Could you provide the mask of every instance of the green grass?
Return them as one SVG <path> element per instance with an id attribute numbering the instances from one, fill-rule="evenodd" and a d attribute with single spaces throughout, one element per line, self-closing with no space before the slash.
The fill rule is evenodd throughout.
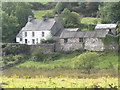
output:
<path id="1" fill-rule="evenodd" d="M 30 75 L 28 76 L 34 77 L 36 75 L 43 75 L 47 77 L 50 76 L 56 76 L 61 75 L 65 76 L 68 75 L 73 77 L 77 76 L 82 77 L 88 77 L 84 70 L 74 69 L 73 70 L 73 65 L 75 57 L 76 57 L 82 53 L 79 52 L 75 52 L 71 53 L 61 53 L 60 52 L 61 56 L 59 59 L 52 61 L 52 60 L 44 62 L 35 62 L 31 60 L 28 60 L 22 63 L 11 68 L 7 69 L 3 71 L 3 75 L 5 75 L 10 76 L 15 74 L 21 76 L 26 75 Z M 99 59 L 100 59 L 99 61 L 95 67 L 92 71 L 90 78 L 91 77 L 99 77 L 101 75 L 105 76 L 108 75 L 113 76 L 113 73 L 115 77 L 116 76 L 118 75 L 117 70 L 118 72 L 118 56 L 117 52 L 113 51 L 106 51 L 104 52 L 98 52 L 99 54 Z"/>
<path id="2" fill-rule="evenodd" d="M 84 17 L 83 19 L 82 17 L 81 23 L 86 24 L 96 24 L 96 21 L 99 25 L 101 23 L 101 19 L 100 18 L 88 17 Z"/>
<path id="3" fill-rule="evenodd" d="M 46 2 L 44 1 L 39 2 L 43 4 L 48 4 L 47 0 Z"/>
<path id="4" fill-rule="evenodd" d="M 46 15 L 48 13 L 52 13 L 54 11 L 52 10 L 35 10 L 37 11 L 33 11 L 35 17 L 38 18 L 42 18 L 42 16 Z"/>
<path id="5" fill-rule="evenodd" d="M 79 52 L 75 52 L 70 54 L 64 54 L 66 55 L 62 54 L 61 58 L 53 61 L 52 60 L 50 61 L 44 62 L 46 63 L 40 62 L 36 62 L 29 60 L 31 61 L 27 61 L 15 67 L 29 67 L 27 68 L 31 67 L 42 68 L 54 69 L 56 66 L 56 68 L 59 67 L 63 67 L 61 68 L 65 67 L 68 68 L 72 68 L 74 58 L 78 56 L 79 55 L 81 54 Z M 99 55 L 99 59 L 100 59 L 98 64 L 97 64 L 96 68 L 103 69 L 107 69 L 112 68 L 111 66 L 113 65 L 113 68 L 116 69 L 118 68 L 118 53 L 114 51 L 107 51 L 105 52 L 98 52 L 100 56 Z"/>

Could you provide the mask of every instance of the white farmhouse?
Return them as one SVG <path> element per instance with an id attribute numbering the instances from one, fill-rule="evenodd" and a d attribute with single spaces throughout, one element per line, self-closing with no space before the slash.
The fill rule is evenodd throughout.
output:
<path id="1" fill-rule="evenodd" d="M 55 18 L 48 18 L 44 16 L 43 18 L 39 19 L 35 19 L 31 16 L 29 16 L 28 19 L 28 21 L 26 25 L 24 26 L 26 27 L 23 27 L 16 37 L 16 42 L 21 44 L 25 44 L 32 45 L 37 44 L 41 42 L 41 39 L 45 39 L 46 40 L 50 38 L 51 38 L 57 34 L 57 32 L 58 32 L 63 29 L 63 25 L 59 22 L 57 15 Z"/>

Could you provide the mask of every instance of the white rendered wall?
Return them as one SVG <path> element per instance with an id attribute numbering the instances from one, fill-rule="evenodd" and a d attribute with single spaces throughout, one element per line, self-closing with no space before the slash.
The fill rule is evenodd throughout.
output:
<path id="1" fill-rule="evenodd" d="M 45 39 L 46 40 L 52 37 L 51 32 L 49 31 L 23 31 L 22 34 L 22 38 L 23 36 L 22 41 L 19 40 L 21 39 L 16 37 L 16 42 L 18 42 L 22 44 L 25 44 L 25 40 L 26 38 L 28 42 L 27 43 L 28 45 L 32 45 L 33 43 L 32 44 L 32 39 L 36 40 L 35 41 L 35 44 L 37 44 L 37 42 L 40 43 L 41 39 Z M 25 32 L 27 32 L 27 36 L 25 38 Z M 44 32 L 44 37 L 42 37 L 42 32 Z M 32 32 L 34 32 L 34 36 L 32 36 Z"/>

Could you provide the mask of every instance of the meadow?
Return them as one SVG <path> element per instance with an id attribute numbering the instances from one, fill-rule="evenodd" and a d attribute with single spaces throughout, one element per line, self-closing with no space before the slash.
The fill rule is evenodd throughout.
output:
<path id="1" fill-rule="evenodd" d="M 18 77 L 20 76 L 15 75 L 13 76 L 12 76 L 9 78 L 5 76 L 3 76 L 3 80 L 2 85 L 3 88 L 23 88 L 21 87 L 28 88 L 118 88 L 118 80 L 117 78 L 109 77 L 111 76 L 94 79 L 88 78 L 77 78 L 79 77 L 73 78 L 67 76 L 65 77 L 60 76 L 56 77 L 50 77 L 46 78 L 42 76 L 37 76 L 34 78 L 30 78 L 29 76 L 25 76 L 22 78 Z"/>
<path id="2" fill-rule="evenodd" d="M 3 71 L 2 80 L 2 87 L 5 88 L 23 88 L 21 87 L 30 88 L 86 88 L 84 87 L 91 88 L 98 87 L 98 88 L 102 87 L 103 88 L 114 88 L 118 87 L 118 53 L 115 51 L 98 52 L 100 56 L 100 62 L 97 63 L 95 67 L 92 71 L 90 75 L 83 70 L 79 69 L 74 69 L 73 66 L 73 62 L 76 58 L 76 57 L 82 53 L 83 52 L 74 51 L 76 52 L 72 52 L 66 53 L 64 52 L 58 53 L 62 55 L 61 56 L 60 58 L 56 60 L 52 60 L 43 62 L 36 62 L 31 60 L 27 60 L 18 65 L 15 66 L 10 68 Z"/>

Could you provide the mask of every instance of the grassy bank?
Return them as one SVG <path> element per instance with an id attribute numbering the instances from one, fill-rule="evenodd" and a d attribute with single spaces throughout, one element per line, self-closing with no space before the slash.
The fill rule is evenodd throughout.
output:
<path id="1" fill-rule="evenodd" d="M 75 69 L 73 67 L 74 61 L 77 56 L 81 54 L 80 52 L 73 52 L 71 53 L 60 53 L 61 57 L 58 59 L 53 61 L 53 60 L 42 62 L 36 62 L 31 60 L 31 59 L 24 62 L 18 65 L 11 68 L 7 69 L 3 71 L 3 75 L 10 76 L 14 75 L 15 74 L 20 76 L 24 76 L 27 75 L 33 77 L 36 75 L 43 75 L 47 77 L 48 76 L 57 76 L 61 75 L 65 76 L 68 75 L 72 77 L 78 76 L 81 77 L 85 77 L 83 76 L 87 77 L 87 73 L 83 70 Z M 95 77 L 108 76 L 108 75 L 113 76 L 117 76 L 118 74 L 118 53 L 114 51 L 108 51 L 104 52 L 98 52 L 99 56 L 99 62 L 96 64 L 94 69 L 92 70 L 91 77 Z"/>

